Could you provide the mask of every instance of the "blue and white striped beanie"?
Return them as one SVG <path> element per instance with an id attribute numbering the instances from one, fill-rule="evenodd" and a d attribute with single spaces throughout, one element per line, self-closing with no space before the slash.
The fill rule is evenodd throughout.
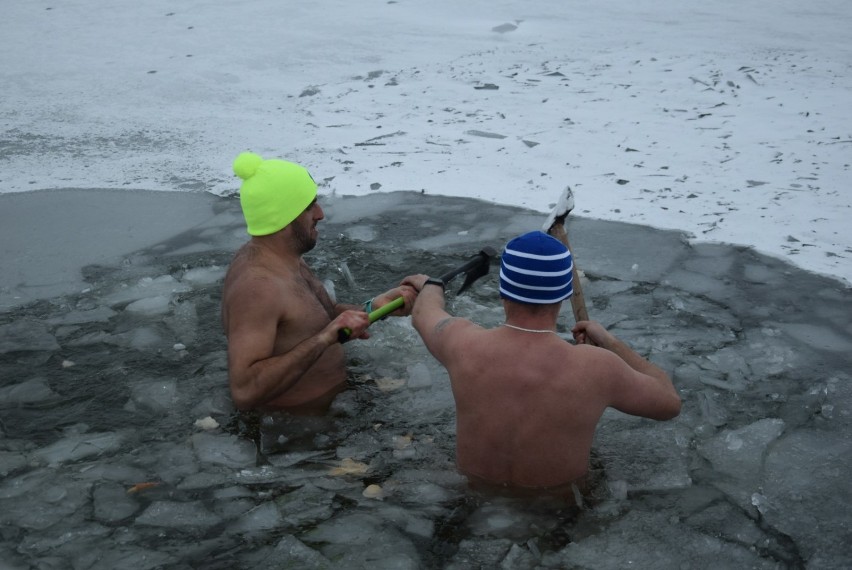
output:
<path id="1" fill-rule="evenodd" d="M 540 231 L 533 231 L 515 238 L 507 244 L 501 258 L 500 283 L 500 298 L 528 304 L 550 304 L 560 302 L 570 297 L 573 293 L 573 266 L 571 253 L 559 240 Z"/>

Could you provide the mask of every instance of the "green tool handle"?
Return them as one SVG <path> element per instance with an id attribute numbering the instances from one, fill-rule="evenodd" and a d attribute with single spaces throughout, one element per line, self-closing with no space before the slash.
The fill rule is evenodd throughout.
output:
<path id="1" fill-rule="evenodd" d="M 371 324 L 378 320 L 382 319 L 390 313 L 404 306 L 404 297 L 398 297 L 389 303 L 369 313 L 368 317 Z"/>
<path id="2" fill-rule="evenodd" d="M 404 305 L 404 297 L 400 297 L 387 304 L 370 312 L 368 316 L 370 325 L 371 324 L 381 319 Z M 348 341 L 352 331 L 348 328 L 344 328 L 338 331 L 338 340 L 342 343 Z"/>

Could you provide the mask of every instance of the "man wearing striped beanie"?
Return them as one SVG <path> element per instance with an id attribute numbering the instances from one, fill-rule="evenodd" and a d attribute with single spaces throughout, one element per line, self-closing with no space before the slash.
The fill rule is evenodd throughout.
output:
<path id="1" fill-rule="evenodd" d="M 440 279 L 421 277 L 408 283 L 420 291 L 412 311 L 413 324 L 431 353 L 448 371 L 456 406 L 457 466 L 473 486 L 526 494 L 563 495 L 574 500 L 578 489 L 586 482 L 594 433 L 597 423 L 607 406 L 626 413 L 664 421 L 680 414 L 681 400 L 668 375 L 593 321 L 580 321 L 571 329 L 576 344 L 568 343 L 557 334 L 556 327 L 562 303 L 573 294 L 573 267 L 571 253 L 560 241 L 538 230 L 509 240 L 501 257 L 499 288 L 506 318 L 501 326 L 487 329 L 447 313 Z"/>
<path id="2" fill-rule="evenodd" d="M 500 284 L 500 294 L 501 298 L 529 305 L 550 305 L 561 302 L 573 295 L 573 266 L 571 254 L 563 244 L 551 236 L 540 231 L 534 231 L 518 237 L 508 243 L 501 257 Z"/>

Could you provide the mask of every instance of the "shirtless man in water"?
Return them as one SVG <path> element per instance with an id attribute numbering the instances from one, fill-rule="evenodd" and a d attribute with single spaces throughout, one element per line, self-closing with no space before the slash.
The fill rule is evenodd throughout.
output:
<path id="1" fill-rule="evenodd" d="M 576 345 L 569 344 L 554 333 L 562 302 L 573 294 L 571 253 L 558 240 L 541 232 L 527 233 L 509 242 L 501 259 L 500 290 L 506 317 L 504 325 L 489 330 L 446 313 L 441 281 L 420 276 L 408 282 L 420 291 L 412 312 L 413 323 L 432 355 L 448 369 L 457 412 L 457 465 L 474 485 L 563 494 L 570 492 L 571 484 L 581 482 L 589 469 L 590 453 L 596 425 L 607 407 L 656 420 L 667 420 L 678 416 L 682 402 L 667 373 L 645 359 L 594 321 L 581 321 L 572 330 Z"/>
<path id="2" fill-rule="evenodd" d="M 264 160 L 254 153 L 243 153 L 234 162 L 234 172 L 244 180 L 240 193 L 241 204 L 251 239 L 237 251 L 225 277 L 222 304 L 222 319 L 228 342 L 229 385 L 234 403 L 239 410 L 282 411 L 298 414 L 323 414 L 345 385 L 346 375 L 344 350 L 338 339 L 338 331 L 348 327 L 352 339 L 367 339 L 368 307 L 335 303 L 301 256 L 315 247 L 318 237 L 317 224 L 325 216 L 316 198 L 317 187 L 307 170 L 296 164 L 276 159 Z M 391 315 L 409 315 L 417 292 L 411 286 L 400 286 L 371 299 L 372 310 L 403 296 L 404 306 Z"/>

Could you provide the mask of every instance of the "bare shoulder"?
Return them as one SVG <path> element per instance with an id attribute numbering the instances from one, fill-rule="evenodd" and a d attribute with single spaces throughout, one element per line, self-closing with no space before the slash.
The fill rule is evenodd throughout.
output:
<path id="1" fill-rule="evenodd" d="M 225 276 L 222 294 L 222 317 L 226 327 L 246 320 L 251 321 L 262 318 L 259 312 L 266 313 L 267 316 L 279 316 L 284 310 L 288 297 L 289 278 L 279 270 L 277 271 L 267 263 L 251 247 L 243 246 L 234 257 Z"/>
<path id="2" fill-rule="evenodd" d="M 286 281 L 262 263 L 253 263 L 249 260 L 235 258 L 225 277 L 223 288 L 224 302 L 237 302 L 243 296 L 262 297 L 275 295 L 278 290 L 285 285 Z"/>
<path id="3" fill-rule="evenodd" d="M 445 363 L 455 352 L 464 351 L 466 347 L 475 342 L 477 332 L 485 331 L 484 329 L 464 318 L 448 316 L 436 322 L 434 327 L 430 331 L 420 333 L 424 341 L 431 352 L 441 361 Z"/>
<path id="4" fill-rule="evenodd" d="M 632 376 L 633 370 L 618 356 L 612 352 L 604 348 L 586 344 L 580 344 L 576 345 L 571 345 L 572 358 L 579 363 L 587 375 L 600 377 L 601 381 L 608 381 L 617 380 L 624 376 Z"/>
<path id="5" fill-rule="evenodd" d="M 594 380 L 594 385 L 598 386 L 601 394 L 607 398 L 607 405 L 628 414 L 659 420 L 671 419 L 680 413 L 680 397 L 669 380 L 663 380 L 634 368 L 617 355 L 605 349 L 586 345 L 577 346 L 578 353 L 583 355 L 583 367 L 588 378 Z"/>
<path id="6" fill-rule="evenodd" d="M 434 332 L 437 334 L 443 334 L 448 328 L 453 328 L 457 330 L 468 329 L 476 327 L 473 323 L 463 318 L 450 316 L 437 322 L 434 328 Z"/>

